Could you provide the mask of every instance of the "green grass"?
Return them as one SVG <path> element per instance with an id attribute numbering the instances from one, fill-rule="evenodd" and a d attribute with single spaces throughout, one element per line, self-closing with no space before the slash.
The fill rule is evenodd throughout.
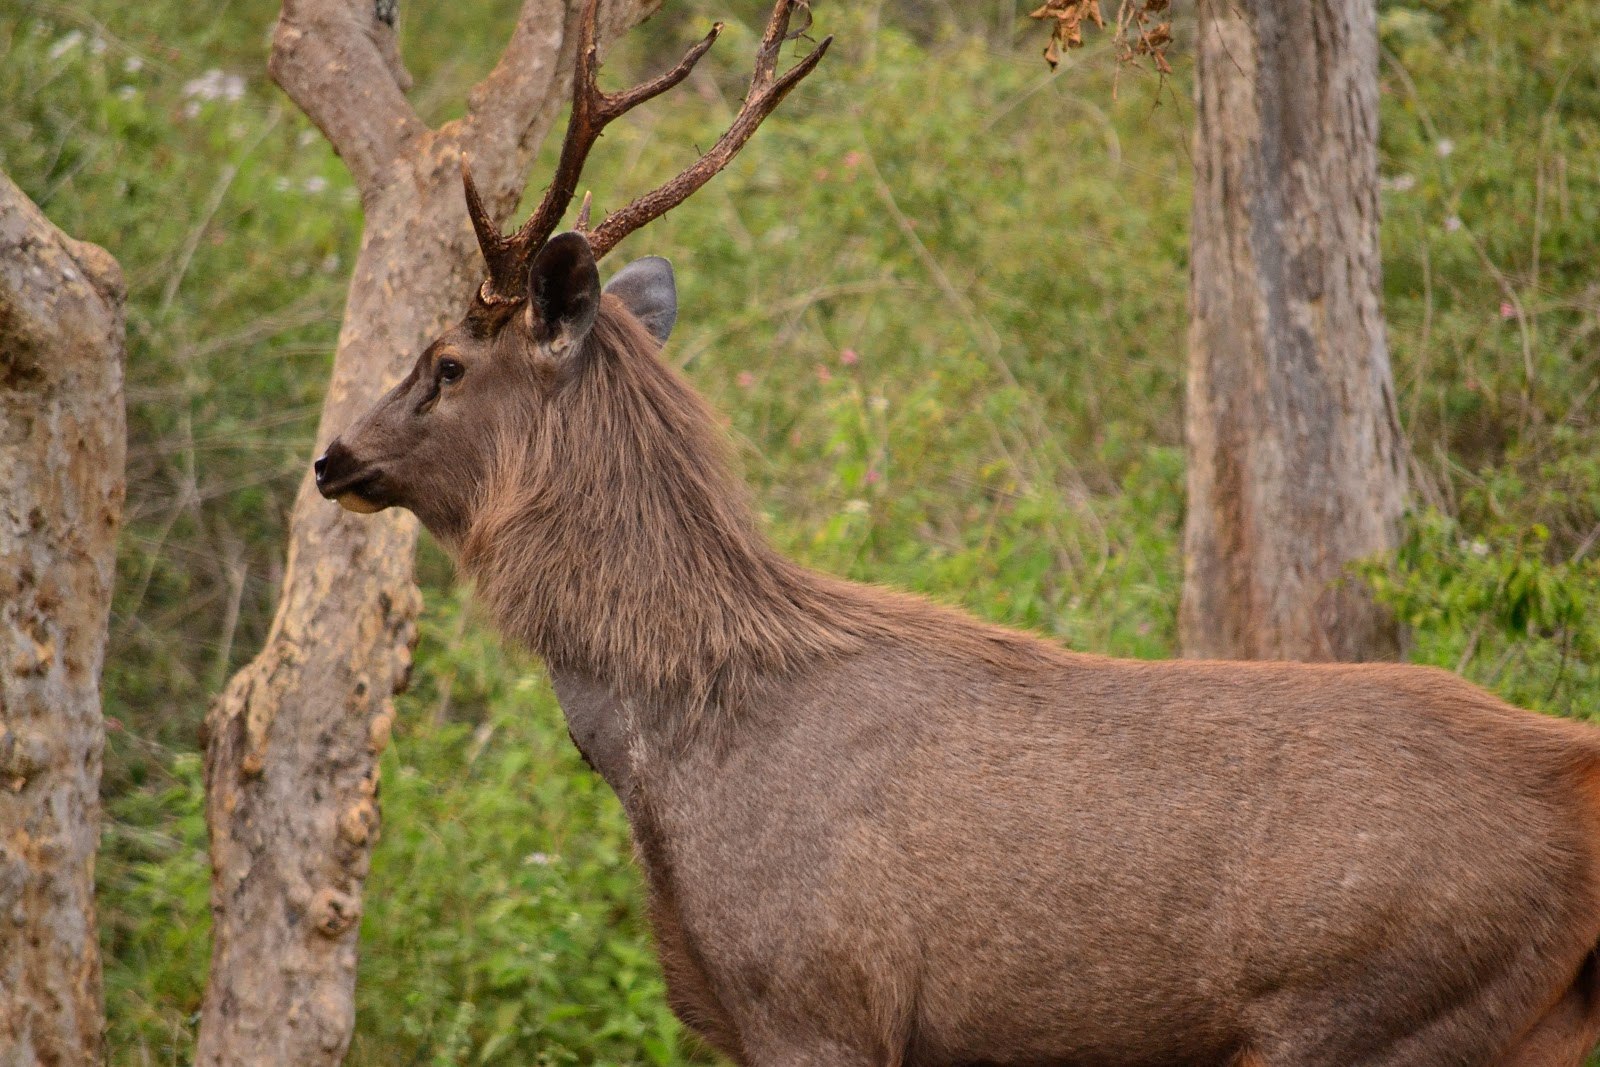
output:
<path id="1" fill-rule="evenodd" d="M 869 32 L 869 13 L 831 4 L 816 13 L 837 49 L 725 174 L 623 251 L 670 255 L 682 284 L 679 329 L 668 351 L 727 418 L 774 540 L 814 566 L 924 592 L 1082 648 L 1154 657 L 1174 652 L 1183 509 L 1181 429 L 1191 114 L 1181 33 L 1170 91 L 1114 69 L 1100 46 L 1047 75 L 1034 28 L 1013 46 L 990 17 L 963 26 L 918 19 L 909 0 Z M 263 74 L 272 3 L 82 2 L 0 8 L 0 165 L 68 231 L 110 247 L 129 277 L 130 494 L 108 671 L 107 827 L 99 874 L 113 1063 L 186 1063 L 205 973 L 207 877 L 196 730 L 209 696 L 259 645 L 271 615 L 286 513 L 308 454 L 361 218 L 343 166 Z M 1581 3 L 1510 10 L 1493 0 L 1382 4 L 1385 308 L 1419 508 L 1403 551 L 1364 570 L 1411 627 L 1414 659 L 1451 666 L 1529 706 L 1589 718 L 1600 708 L 1600 81 L 1600 11 Z M 415 677 L 383 768 L 384 829 L 369 887 L 354 1064 L 683 1063 L 695 1055 L 664 1008 L 618 805 L 575 756 L 538 667 L 502 649 L 465 606 L 438 551 L 425 546 L 420 566 L 428 603 Z M 588 171 L 602 209 L 651 186 L 709 141 L 736 106 L 757 3 L 705 0 L 671 9 L 618 51 L 612 81 L 650 69 L 730 8 L 736 21 L 701 79 L 607 135 Z M 490 66 L 516 4 L 413 9 L 404 26 L 421 111 L 433 122 L 458 112 L 467 85 Z"/>

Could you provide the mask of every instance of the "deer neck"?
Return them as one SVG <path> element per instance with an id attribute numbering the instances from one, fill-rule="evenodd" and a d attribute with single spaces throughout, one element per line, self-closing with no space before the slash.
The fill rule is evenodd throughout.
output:
<path id="1" fill-rule="evenodd" d="M 637 724 L 624 702 L 619 699 L 611 687 L 578 670 L 551 668 L 550 673 L 552 685 L 562 709 L 572 741 L 591 768 L 600 775 L 629 810 L 633 805 L 636 779 Z"/>
<path id="2" fill-rule="evenodd" d="M 640 536 L 641 544 L 631 544 L 598 522 L 576 522 L 567 531 L 552 527 L 552 516 L 528 515 L 514 538 L 502 548 L 475 561 L 474 576 L 502 630 L 526 645 L 559 675 L 654 709 L 672 709 L 688 719 L 733 710 L 769 684 L 818 657 L 846 652 L 860 642 L 838 624 L 827 585 L 762 544 L 751 531 L 703 528 L 706 512 L 671 516 L 672 539 Z"/>
<path id="3" fill-rule="evenodd" d="M 603 368 L 585 386 L 602 395 L 567 398 L 569 406 L 545 419 L 524 461 L 510 463 L 465 540 L 460 557 L 503 630 L 535 652 L 557 674 L 585 678 L 655 714 L 694 719 L 734 712 L 775 681 L 820 657 L 845 654 L 862 643 L 844 585 L 811 573 L 782 557 L 761 537 L 740 486 L 728 470 L 711 416 L 697 397 L 651 354 L 645 369 Z"/>

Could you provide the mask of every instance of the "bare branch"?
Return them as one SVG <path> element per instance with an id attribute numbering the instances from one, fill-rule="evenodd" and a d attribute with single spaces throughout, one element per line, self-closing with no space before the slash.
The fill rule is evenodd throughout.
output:
<path id="1" fill-rule="evenodd" d="M 404 95 L 411 79 L 401 64 L 393 26 L 382 19 L 374 0 L 285 0 L 274 34 L 269 69 L 274 79 L 316 125 L 345 161 L 363 195 L 371 191 L 408 144 L 427 129 Z"/>

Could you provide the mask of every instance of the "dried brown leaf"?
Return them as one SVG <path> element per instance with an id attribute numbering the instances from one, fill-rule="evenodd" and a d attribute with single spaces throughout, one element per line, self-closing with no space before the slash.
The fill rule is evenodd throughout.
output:
<path id="1" fill-rule="evenodd" d="M 1170 21 L 1155 22 L 1153 17 L 1169 9 L 1170 0 L 1120 0 L 1113 39 L 1118 62 L 1125 66 L 1138 64 L 1140 57 L 1149 57 L 1156 70 L 1163 75 L 1172 73 L 1164 52 L 1172 41 Z M 1057 67 L 1065 49 L 1083 47 L 1083 25 L 1087 20 L 1103 30 L 1105 23 L 1099 0 L 1047 0 L 1043 5 L 1030 12 L 1031 19 L 1051 22 L 1051 34 L 1042 55 L 1053 70 Z"/>

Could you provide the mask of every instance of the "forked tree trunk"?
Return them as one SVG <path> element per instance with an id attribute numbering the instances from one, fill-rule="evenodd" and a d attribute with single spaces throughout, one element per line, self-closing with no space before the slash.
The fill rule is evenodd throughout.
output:
<path id="1" fill-rule="evenodd" d="M 103 1008 L 93 888 L 100 823 L 99 791 L 103 737 L 100 685 L 125 484 L 125 420 L 123 396 L 124 289 L 118 264 L 104 250 L 62 235 L 8 178 L 0 174 L 0 657 L 0 1064 L 81 1066 L 100 1062 Z"/>
<path id="2" fill-rule="evenodd" d="M 1407 485 L 1381 310 L 1377 165 L 1377 32 L 1374 0 L 1204 0 L 1199 6 L 1187 429 L 1189 458 L 1186 563 L 1179 636 L 1186 656 L 1340 661 L 1391 658 L 1397 651 L 1396 625 L 1346 573 L 1349 562 L 1393 547 Z"/>
<path id="3" fill-rule="evenodd" d="M 318 497 L 308 475 L 293 510 L 283 592 L 266 646 L 230 683 L 207 715 L 206 783 L 212 866 L 213 957 L 202 1013 L 198 1059 L 204 1065 L 339 1063 L 353 1028 L 357 936 L 364 884 L 378 826 L 377 763 L 393 721 L 392 695 L 405 683 L 420 602 L 411 575 L 417 527 L 407 512 L 357 518 Z M 402 376 L 424 344 L 461 313 L 483 270 L 461 196 L 460 159 L 466 153 L 486 199 L 503 215 L 517 202 L 534 152 L 568 93 L 577 0 L 525 0 L 514 34 L 497 68 L 472 92 L 466 117 L 433 131 L 410 108 L 393 28 L 394 3 L 382 0 L 286 0 L 274 38 L 271 73 L 340 151 L 361 192 L 367 218 L 318 433 L 316 452 Z M 602 11 L 601 39 L 609 39 L 652 12 L 660 0 L 617 0 Z"/>

